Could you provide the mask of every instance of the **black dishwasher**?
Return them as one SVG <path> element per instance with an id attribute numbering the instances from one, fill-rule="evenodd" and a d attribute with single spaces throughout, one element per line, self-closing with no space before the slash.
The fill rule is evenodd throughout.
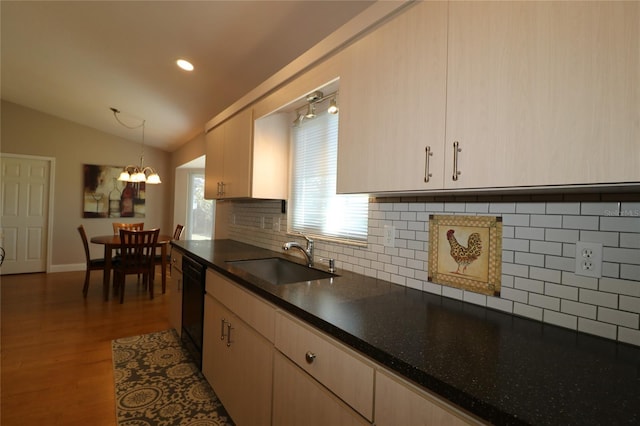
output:
<path id="1" fill-rule="evenodd" d="M 193 358 L 199 369 L 202 368 L 203 319 L 204 315 L 205 279 L 205 266 L 193 260 L 186 256 L 183 256 L 182 266 L 183 268 L 183 289 L 182 312 L 182 335 L 181 337 L 183 344 Z"/>

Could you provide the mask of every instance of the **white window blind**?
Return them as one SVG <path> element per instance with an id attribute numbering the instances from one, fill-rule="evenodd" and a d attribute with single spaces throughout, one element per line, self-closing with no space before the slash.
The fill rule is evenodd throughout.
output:
<path id="1" fill-rule="evenodd" d="M 290 203 L 290 230 L 308 235 L 333 239 L 344 239 L 357 242 L 367 242 L 368 195 L 336 195 L 336 186 L 338 131 L 338 115 L 322 111 L 313 119 L 304 120 L 298 127 L 294 127 L 292 143 L 292 177 Z"/>

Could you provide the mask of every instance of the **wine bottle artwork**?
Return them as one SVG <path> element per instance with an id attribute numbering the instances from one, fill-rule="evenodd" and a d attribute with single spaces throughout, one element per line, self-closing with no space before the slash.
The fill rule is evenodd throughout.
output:
<path id="1" fill-rule="evenodd" d="M 84 164 L 83 169 L 84 178 L 83 199 L 83 218 L 113 218 L 128 217 L 145 218 L 145 182 L 134 183 L 117 180 L 124 167 L 120 166 L 111 166 Z"/>

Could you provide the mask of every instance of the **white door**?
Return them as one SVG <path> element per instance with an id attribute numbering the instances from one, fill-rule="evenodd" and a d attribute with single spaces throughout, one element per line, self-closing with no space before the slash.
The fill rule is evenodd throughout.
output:
<path id="1" fill-rule="evenodd" d="M 46 271 L 48 223 L 48 212 L 50 165 L 49 160 L 1 156 L 1 193 L 0 200 L 2 244 L 6 252 L 4 262 L 0 268 L 0 274 L 4 275 L 8 274 L 42 272 Z"/>

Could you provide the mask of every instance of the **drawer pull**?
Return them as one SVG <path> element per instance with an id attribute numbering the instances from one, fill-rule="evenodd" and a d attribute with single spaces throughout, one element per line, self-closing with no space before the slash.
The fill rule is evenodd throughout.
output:
<path id="1" fill-rule="evenodd" d="M 458 169 L 458 154 L 462 151 L 459 147 L 459 143 L 458 141 L 454 141 L 453 146 L 454 151 L 453 162 L 453 174 L 452 178 L 453 182 L 458 180 L 461 173 Z"/>
<path id="2" fill-rule="evenodd" d="M 430 181 L 430 177 L 432 177 L 432 173 L 430 173 L 429 168 L 429 157 L 433 155 L 430 146 L 426 146 L 425 149 L 425 167 L 424 178 L 424 182 L 427 183 Z"/>
<path id="3" fill-rule="evenodd" d="M 225 326 L 227 323 L 225 319 L 221 319 L 221 331 L 220 340 L 224 340 L 226 336 L 225 335 Z"/>
<path id="4" fill-rule="evenodd" d="M 227 322 L 227 342 L 226 346 L 229 347 L 230 347 L 233 342 L 231 339 L 231 330 L 233 330 L 233 329 L 230 322 Z"/>
<path id="5" fill-rule="evenodd" d="M 308 364 L 309 364 L 313 363 L 316 357 L 316 355 L 310 351 L 307 351 L 305 355 L 305 359 Z"/>

